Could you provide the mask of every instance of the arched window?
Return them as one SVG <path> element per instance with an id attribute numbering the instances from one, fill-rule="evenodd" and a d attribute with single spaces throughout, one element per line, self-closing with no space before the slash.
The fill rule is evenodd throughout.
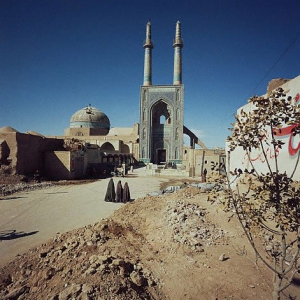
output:
<path id="1" fill-rule="evenodd" d="M 165 124 L 166 118 L 164 115 L 161 115 L 160 118 L 160 124 Z"/>

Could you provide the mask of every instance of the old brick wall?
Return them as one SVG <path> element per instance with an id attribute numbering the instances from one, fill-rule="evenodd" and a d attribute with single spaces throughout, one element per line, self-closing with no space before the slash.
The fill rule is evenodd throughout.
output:
<path id="1" fill-rule="evenodd" d="M 45 153 L 45 174 L 48 179 L 55 180 L 62 180 L 79 179 L 84 177 L 84 156 L 80 155 L 80 151 L 50 151 Z"/>
<path id="2" fill-rule="evenodd" d="M 50 152 L 46 152 L 45 155 L 45 174 L 48 179 L 57 180 L 68 179 L 72 179 L 71 164 L 71 152 L 69 151 L 52 151 Z"/>
<path id="3" fill-rule="evenodd" d="M 17 133 L 16 137 L 17 145 L 17 159 L 16 172 L 19 174 L 31 174 L 38 170 L 42 173 L 44 172 L 44 155 L 46 151 L 49 151 L 62 149 L 63 144 L 63 140 L 50 138 L 50 139 L 40 136 L 28 134 Z"/>

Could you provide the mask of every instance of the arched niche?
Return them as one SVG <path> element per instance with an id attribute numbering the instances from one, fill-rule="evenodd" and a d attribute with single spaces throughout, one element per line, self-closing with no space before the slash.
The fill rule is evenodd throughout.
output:
<path id="1" fill-rule="evenodd" d="M 171 108 L 165 101 L 161 100 L 160 100 L 154 104 L 152 108 L 152 126 L 159 125 L 171 124 Z"/>
<path id="2" fill-rule="evenodd" d="M 100 148 L 101 151 L 115 151 L 115 150 L 114 146 L 110 143 L 109 142 L 105 142 Z"/>

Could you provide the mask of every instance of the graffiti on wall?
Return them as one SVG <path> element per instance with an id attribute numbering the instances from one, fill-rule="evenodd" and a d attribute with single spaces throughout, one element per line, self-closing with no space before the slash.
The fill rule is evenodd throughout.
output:
<path id="1" fill-rule="evenodd" d="M 297 154 L 297 153 L 300 149 L 300 141 L 295 147 L 294 142 L 294 138 L 293 129 L 297 126 L 295 125 L 291 125 L 280 129 L 276 129 L 274 130 L 274 134 L 278 137 L 280 137 L 289 136 L 288 147 L 288 151 L 291 156 L 293 156 Z"/>
<path id="2" fill-rule="evenodd" d="M 281 137 L 288 138 L 288 151 L 289 155 L 293 157 L 294 156 L 300 151 L 300 142 L 295 142 L 294 129 L 299 125 L 289 125 L 281 128 L 277 128 L 273 130 L 273 134 L 277 137 Z M 275 149 L 273 146 L 268 146 L 265 150 L 265 155 L 262 150 L 254 154 L 252 152 L 249 158 L 248 158 L 247 152 L 242 160 L 242 164 L 247 163 L 245 162 L 249 159 L 253 162 L 255 161 L 259 161 L 263 163 L 268 159 L 272 159 L 279 156 L 280 150 L 276 145 Z M 298 92 L 295 97 L 295 102 L 300 104 L 300 95 Z M 269 136 L 266 132 L 266 134 L 264 138 L 266 141 L 269 137 Z"/>
<path id="3" fill-rule="evenodd" d="M 277 128 L 272 132 L 276 135 L 274 136 L 280 137 L 289 136 L 288 149 L 290 156 L 293 156 L 297 154 L 297 153 L 300 149 L 300 143 L 299 141 L 298 145 L 294 145 L 294 129 L 298 126 L 300 125 L 300 124 L 296 125 L 292 125 L 281 128 Z M 299 100 L 300 98 L 300 94 L 298 93 L 297 93 L 294 99 L 295 99 L 295 102 L 300 104 Z"/>
<path id="4" fill-rule="evenodd" d="M 276 147 L 273 147 L 273 145 L 268 146 L 266 142 L 267 147 L 263 150 L 258 150 L 254 152 L 251 152 L 249 156 L 248 155 L 246 152 L 242 160 L 242 164 L 244 164 L 249 160 L 253 162 L 258 161 L 262 163 L 263 163 L 267 160 L 271 159 L 271 160 L 279 156 L 279 149 L 276 145 Z M 266 131 L 266 133 L 263 139 L 263 140 L 267 140 L 269 139 L 269 135 Z"/>

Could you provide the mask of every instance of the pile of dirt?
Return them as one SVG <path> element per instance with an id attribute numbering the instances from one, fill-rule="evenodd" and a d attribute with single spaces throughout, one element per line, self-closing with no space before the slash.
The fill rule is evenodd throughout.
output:
<path id="1" fill-rule="evenodd" d="M 271 275 L 263 267 L 259 268 L 255 265 L 246 240 L 235 220 L 229 223 L 224 212 L 216 213 L 216 208 L 206 201 L 207 196 L 198 188 L 186 187 L 174 193 L 155 197 L 149 196 L 125 204 L 109 218 L 92 225 L 63 234 L 58 234 L 50 241 L 18 257 L 12 262 L 0 269 L 0 299 L 51 299 L 55 300 L 78 299 L 219 299 L 271 299 L 270 285 Z"/>

